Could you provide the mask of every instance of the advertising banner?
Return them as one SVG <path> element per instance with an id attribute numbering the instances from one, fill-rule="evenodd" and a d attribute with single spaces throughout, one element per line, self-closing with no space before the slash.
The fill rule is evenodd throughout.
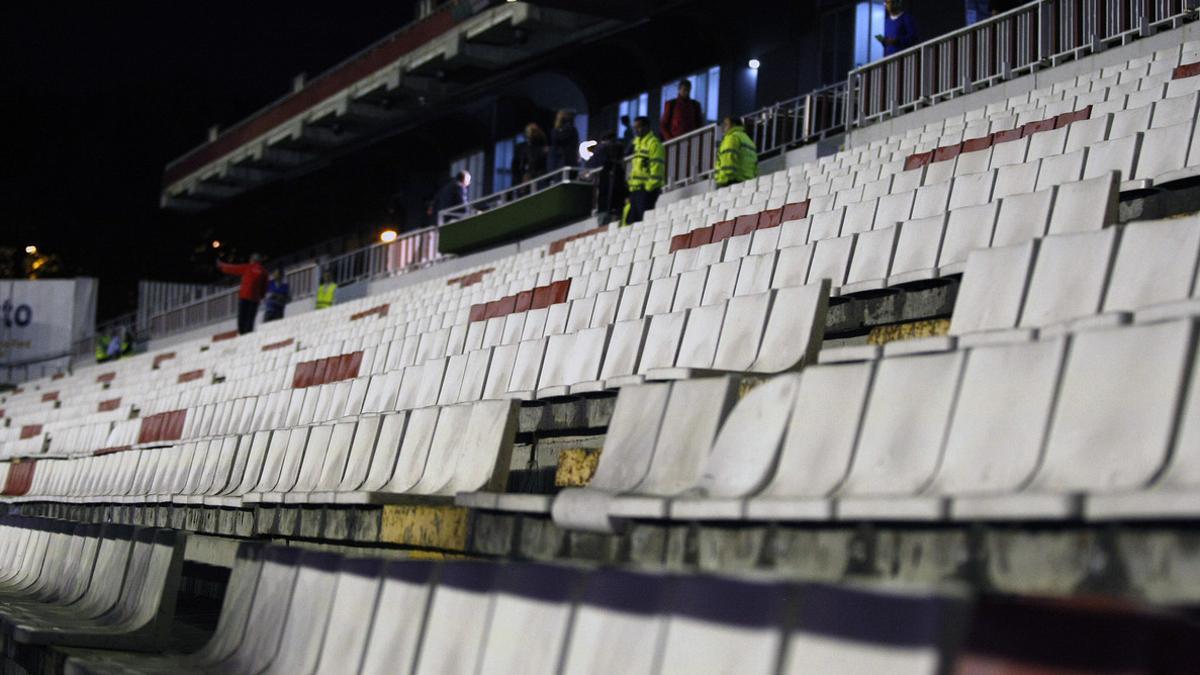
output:
<path id="1" fill-rule="evenodd" d="M 40 372 L 38 365 L 47 362 L 61 363 L 61 359 L 70 355 L 76 341 L 91 339 L 94 333 L 97 283 L 95 279 L 81 278 L 61 280 L 0 280 L 0 371 L 27 372 L 35 376 Z"/>

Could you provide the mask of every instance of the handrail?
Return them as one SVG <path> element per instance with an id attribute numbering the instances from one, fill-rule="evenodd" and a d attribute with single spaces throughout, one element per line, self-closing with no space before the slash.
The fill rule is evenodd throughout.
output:
<path id="1" fill-rule="evenodd" d="M 861 126 L 951 98 L 1087 54 L 1165 26 L 1173 27 L 1194 16 L 1198 0 L 1037 0 L 942 35 L 850 71 L 845 112 L 847 129 Z"/>
<path id="2" fill-rule="evenodd" d="M 760 155 L 769 155 L 819 140 L 844 129 L 844 109 L 848 82 L 843 81 L 817 89 L 801 96 L 778 102 L 747 114 L 742 117 Z"/>
<path id="3" fill-rule="evenodd" d="M 591 183 L 587 178 L 588 169 L 574 166 L 565 166 L 516 185 L 467 202 L 440 210 L 437 215 L 438 227 L 466 218 L 472 215 L 518 201 L 564 183 Z"/>
<path id="4" fill-rule="evenodd" d="M 292 299 L 297 300 L 315 296 L 322 269 L 327 271 L 339 285 L 404 273 L 430 265 L 443 258 L 438 249 L 438 227 L 429 227 L 403 234 L 391 242 L 374 244 L 321 262 L 312 261 L 285 271 L 285 279 L 291 288 Z M 235 283 L 190 301 L 151 313 L 145 319 L 145 324 L 138 327 L 141 331 L 156 338 L 191 330 L 236 317 L 238 287 Z"/>

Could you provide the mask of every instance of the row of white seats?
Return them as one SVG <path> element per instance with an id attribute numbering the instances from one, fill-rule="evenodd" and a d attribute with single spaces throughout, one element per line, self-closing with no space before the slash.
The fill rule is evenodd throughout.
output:
<path id="1" fill-rule="evenodd" d="M 901 342 L 878 358 L 867 358 L 861 349 L 832 350 L 827 362 L 769 380 L 738 401 L 739 380 L 730 376 L 622 388 L 595 475 L 586 488 L 567 488 L 556 496 L 480 493 L 459 495 L 459 504 L 479 508 L 552 514 L 556 525 L 612 533 L 633 519 L 727 520 L 952 520 L 1196 518 L 1200 471 L 1200 361 L 1196 356 L 1198 320 L 1194 317 L 1085 331 L 1040 340 L 997 343 L 968 348 L 920 350 Z"/>
<path id="2" fill-rule="evenodd" d="M 128 450 L 100 456 L 37 462 L 29 490 L 11 501 L 36 502 L 209 505 L 234 508 L 261 503 L 387 503 L 419 497 L 453 497 L 457 492 L 503 485 L 507 477 L 516 430 L 518 405 L 510 400 L 495 400 L 452 406 L 436 406 L 410 411 L 358 415 L 332 423 L 294 426 L 141 450 Z"/>
<path id="3" fill-rule="evenodd" d="M 902 675 L 930 675 L 951 668 L 967 636 L 960 626 L 970 618 L 968 599 L 962 592 L 792 583 L 733 577 L 674 575 L 513 563 L 394 561 L 343 558 L 331 553 L 278 548 L 261 549 L 247 542 L 238 551 L 215 634 L 198 652 L 181 655 L 94 653 L 71 657 L 65 672 L 77 674 L 176 672 L 373 673 L 742 673 L 887 672 Z"/>

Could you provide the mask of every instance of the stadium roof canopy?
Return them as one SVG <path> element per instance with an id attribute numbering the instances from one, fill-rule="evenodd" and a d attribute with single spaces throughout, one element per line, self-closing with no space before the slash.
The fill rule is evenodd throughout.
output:
<path id="1" fill-rule="evenodd" d="M 561 46 L 600 35 L 619 26 L 622 3 L 546 3 L 540 6 L 525 2 L 490 3 L 484 0 L 451 4 L 391 34 L 309 81 L 299 77 L 290 93 L 228 129 L 210 132 L 209 140 L 166 166 L 160 203 L 164 209 L 198 212 L 266 183 L 315 169 L 328 159 L 379 138 L 429 112 L 438 102 L 467 95 L 506 69 Z"/>

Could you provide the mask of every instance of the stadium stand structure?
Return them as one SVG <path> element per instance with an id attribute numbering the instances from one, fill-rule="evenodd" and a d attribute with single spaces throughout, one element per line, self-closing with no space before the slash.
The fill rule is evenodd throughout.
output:
<path id="1" fill-rule="evenodd" d="M 1168 191 L 1187 197 L 1197 175 L 1200 42 L 1188 42 L 750 181 L 676 200 L 632 227 L 606 228 L 324 311 L 289 318 L 237 339 L 219 337 L 27 384 L 0 402 L 3 496 L 14 513 L 0 528 L 5 645 L 51 644 L 141 649 L 168 624 L 182 556 L 249 536 L 287 539 L 294 549 L 239 545 L 217 631 L 204 649 L 188 655 L 58 654 L 73 672 L 209 670 L 313 672 L 407 668 L 415 672 L 977 672 L 1053 661 L 1064 667 L 1195 668 L 1195 625 L 1123 604 L 1000 599 L 990 593 L 1129 596 L 1166 604 L 1196 603 L 1194 525 L 1200 508 L 1200 222 L 1194 198 L 1170 217 L 1145 218 L 1145 203 Z M 505 563 L 362 560 L 300 549 L 313 544 L 516 558 Z M 853 579 L 960 584 L 959 590 L 911 592 L 819 584 Z M 1043 650 L 1028 636 L 1037 624 L 1062 635 L 1091 635 L 1083 654 L 1065 637 Z M 656 572 L 546 564 L 565 560 L 655 566 Z"/>

